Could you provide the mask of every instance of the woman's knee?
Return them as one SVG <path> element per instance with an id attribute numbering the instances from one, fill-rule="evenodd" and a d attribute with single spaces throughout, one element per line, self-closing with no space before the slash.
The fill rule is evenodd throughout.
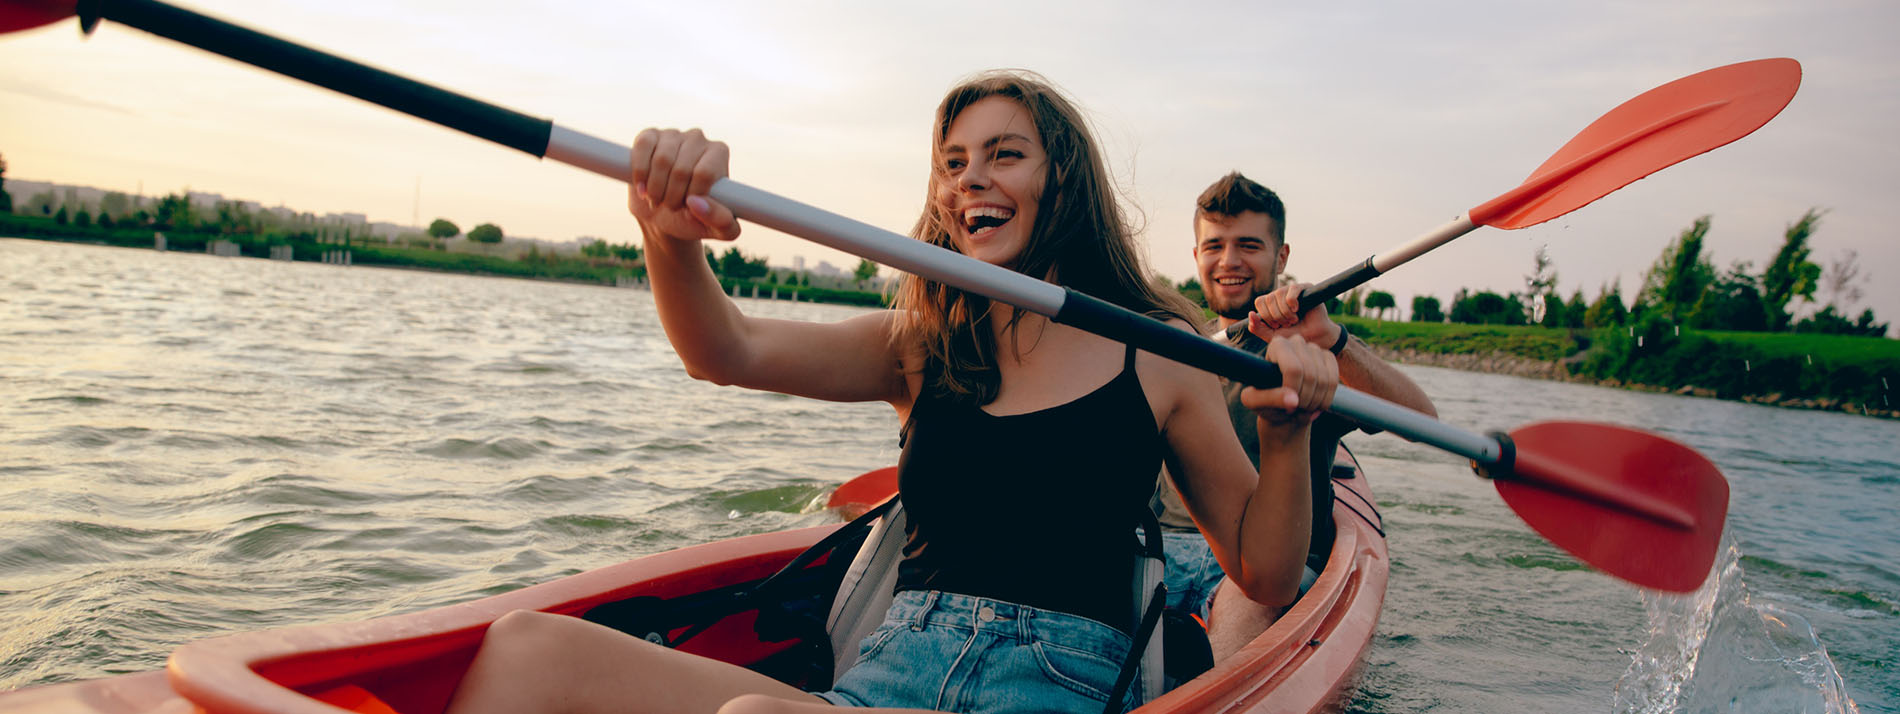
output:
<path id="1" fill-rule="evenodd" d="M 761 694 L 746 694 L 732 699 L 718 709 L 718 714 L 790 714 L 801 712 L 825 711 L 831 709 L 828 705 L 815 701 L 807 703 L 796 702 Z"/>
<path id="2" fill-rule="evenodd" d="M 516 610 L 503 615 L 490 625 L 484 637 L 482 647 L 485 652 L 495 655 L 546 659 L 572 648 L 574 627 L 582 623 L 570 617 L 529 610 Z"/>

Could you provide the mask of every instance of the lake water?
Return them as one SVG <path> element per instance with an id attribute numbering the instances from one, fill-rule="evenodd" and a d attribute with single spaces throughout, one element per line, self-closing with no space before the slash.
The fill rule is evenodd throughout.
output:
<path id="1" fill-rule="evenodd" d="M 0 239 L 0 690 L 158 668 L 177 644 L 222 633 L 369 618 L 465 601 L 679 546 L 825 521 L 810 505 L 836 483 L 897 459 L 896 422 L 887 406 L 834 404 L 714 386 L 687 378 L 661 332 L 645 291 Z M 1732 482 L 1727 555 L 1704 591 L 1687 597 L 1649 595 L 1579 565 L 1532 534 L 1458 458 L 1385 435 L 1348 438 L 1369 472 L 1391 536 L 1392 574 L 1386 607 L 1353 709 L 1366 712 L 1900 712 L 1900 422 L 1404 366 L 1434 399 L 1447 422 L 1480 431 L 1547 419 L 1606 420 L 1665 433 L 1709 455 Z M 861 312 L 850 307 L 739 300 L 747 314 L 829 321 Z"/>

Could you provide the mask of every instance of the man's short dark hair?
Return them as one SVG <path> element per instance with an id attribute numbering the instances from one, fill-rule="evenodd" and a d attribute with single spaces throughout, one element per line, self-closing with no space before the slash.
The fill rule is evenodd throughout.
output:
<path id="1" fill-rule="evenodd" d="M 1197 199 L 1199 214 L 1230 217 L 1249 211 L 1260 212 L 1272 219 L 1277 234 L 1275 238 L 1284 244 L 1285 236 L 1285 207 L 1280 198 L 1270 189 L 1234 171 L 1214 182 Z"/>

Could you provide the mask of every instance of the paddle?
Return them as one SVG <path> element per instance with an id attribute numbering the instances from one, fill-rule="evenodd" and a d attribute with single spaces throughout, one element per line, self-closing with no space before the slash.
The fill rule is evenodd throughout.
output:
<path id="1" fill-rule="evenodd" d="M 1519 514 L 1556 544 L 1606 572 L 1647 587 L 1685 591 L 1700 583 L 1712 564 L 1725 513 L 1728 486 L 1711 462 L 1687 448 L 1643 432 L 1611 425 L 1554 422 L 1522 428 L 1523 444 L 1503 435 L 1481 436 L 1343 386 L 1336 392 L 1331 410 L 1372 426 L 1470 458 L 1519 495 L 1535 494 Z M 1100 300 L 725 179 L 712 186 L 711 195 L 748 220 L 1033 312 L 1250 385 L 1274 386 L 1281 380 L 1276 366 L 1254 355 L 1193 335 Z M 527 116 L 152 0 L 95 0 L 81 9 L 88 29 L 104 17 L 332 89 L 512 147 L 624 181 L 631 173 L 627 148 Z M 1632 522 L 1649 524 L 1642 539 L 1607 537 L 1601 529 L 1622 529 Z M 1584 439 L 1595 443 L 1590 449 L 1559 449 L 1551 444 Z"/>
<path id="2" fill-rule="evenodd" d="M 1652 173 L 1746 136 L 1772 119 L 1791 101 L 1801 81 L 1801 66 L 1794 59 L 1778 58 L 1738 63 L 1705 71 L 1656 87 L 1624 103 L 1597 119 L 1537 168 L 1523 184 L 1470 210 L 1464 215 L 1409 242 L 1376 255 L 1303 291 L 1298 306 L 1302 313 L 1483 225 L 1512 230 L 1539 224 L 1571 212 Z"/>

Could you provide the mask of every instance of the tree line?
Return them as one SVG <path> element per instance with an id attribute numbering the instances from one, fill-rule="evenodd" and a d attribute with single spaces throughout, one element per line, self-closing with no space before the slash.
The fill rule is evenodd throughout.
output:
<path id="1" fill-rule="evenodd" d="M 1641 290 L 1627 304 L 1616 283 L 1604 284 L 1592 300 L 1578 287 L 1565 299 L 1556 288 L 1559 280 L 1545 247 L 1538 250 L 1522 291 L 1507 293 L 1460 288 L 1450 300 L 1448 311 L 1436 296 L 1420 295 L 1412 297 L 1410 321 L 1497 325 L 1539 325 L 1552 328 L 1593 329 L 1631 325 L 1651 318 L 1675 325 L 1707 330 L 1884 336 L 1888 328 L 1869 307 L 1850 319 L 1851 308 L 1863 297 L 1866 280 L 1855 251 L 1848 250 L 1824 268 L 1813 261 L 1809 242 L 1825 214 L 1812 208 L 1785 229 L 1781 246 L 1758 274 L 1749 260 L 1735 261 L 1725 270 L 1717 270 L 1705 249 L 1712 217 L 1702 215 L 1670 242 L 1644 274 Z M 1386 291 L 1358 289 L 1328 307 L 1337 314 L 1381 318 L 1396 302 Z M 1796 300 L 1806 305 L 1821 304 L 1820 308 L 1797 319 Z"/>

